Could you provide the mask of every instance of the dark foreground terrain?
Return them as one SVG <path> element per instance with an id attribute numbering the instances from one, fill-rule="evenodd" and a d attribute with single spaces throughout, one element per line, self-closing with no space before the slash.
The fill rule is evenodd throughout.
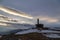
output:
<path id="1" fill-rule="evenodd" d="M 27 33 L 29 34 L 19 35 L 13 35 L 5 36 L 5 35 L 1 38 L 0 39 L 1 40 L 21 40 L 19 39 L 24 40 L 60 40 L 60 38 L 58 39 L 56 39 L 48 38 L 43 35 L 39 33 Z"/>
<path id="2" fill-rule="evenodd" d="M 47 40 L 47 38 L 41 34 L 37 33 L 31 33 L 27 34 L 19 36 L 22 40 Z"/>

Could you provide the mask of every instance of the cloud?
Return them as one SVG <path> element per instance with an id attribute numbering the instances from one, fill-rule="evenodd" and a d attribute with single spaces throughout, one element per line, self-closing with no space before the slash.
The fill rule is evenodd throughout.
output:
<path id="1" fill-rule="evenodd" d="M 6 13 L 18 16 L 23 17 L 30 19 L 33 19 L 33 17 L 26 14 L 22 12 L 20 12 L 16 10 L 6 7 L 2 6 L 0 6 L 0 10 L 6 12 Z"/>
<path id="2" fill-rule="evenodd" d="M 9 24 L 6 24 L 6 23 L 22 23 L 23 24 L 23 23 L 26 23 L 26 24 L 32 24 L 32 22 L 31 21 L 25 20 L 20 18 L 20 19 L 13 19 L 5 16 L 5 15 L 2 15 L 0 14 L 0 25 L 3 25 L 3 26 L 8 26 Z M 5 23 L 5 22 L 7 22 Z"/>
<path id="3" fill-rule="evenodd" d="M 7 24 L 5 23 L 0 23 L 0 26 L 7 26 Z"/>

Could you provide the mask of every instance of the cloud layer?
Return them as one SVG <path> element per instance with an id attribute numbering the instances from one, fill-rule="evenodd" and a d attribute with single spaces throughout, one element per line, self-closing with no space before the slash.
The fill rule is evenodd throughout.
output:
<path id="1" fill-rule="evenodd" d="M 33 19 L 33 17 L 26 14 L 22 12 L 20 12 L 16 10 L 6 7 L 2 6 L 0 6 L 0 10 L 4 11 L 4 12 L 14 15 L 23 17 L 31 19 Z"/>
<path id="2" fill-rule="evenodd" d="M 3 5 L 11 7 L 11 8 L 15 8 L 24 12 L 26 12 L 26 14 L 30 14 L 35 17 L 38 16 L 39 16 L 40 20 L 42 20 L 46 22 L 47 21 L 51 23 L 52 21 L 52 23 L 55 22 L 56 24 L 54 25 L 59 25 L 60 21 L 60 0 L 3 0 L 5 1 L 1 2 L 1 5 Z M 26 20 L 23 18 L 22 18 L 22 19 Z M 29 21 L 30 21 L 30 20 L 29 19 Z"/>

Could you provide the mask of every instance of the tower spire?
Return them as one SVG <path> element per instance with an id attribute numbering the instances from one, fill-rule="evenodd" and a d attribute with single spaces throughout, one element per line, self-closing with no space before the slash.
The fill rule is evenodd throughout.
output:
<path id="1" fill-rule="evenodd" d="M 37 24 L 39 24 L 39 17 L 37 20 Z"/>

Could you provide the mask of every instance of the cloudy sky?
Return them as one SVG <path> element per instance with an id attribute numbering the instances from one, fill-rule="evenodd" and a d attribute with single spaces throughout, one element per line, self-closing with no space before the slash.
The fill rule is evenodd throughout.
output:
<path id="1" fill-rule="evenodd" d="M 56 25 L 54 26 L 59 25 L 60 25 L 60 0 L 2 0 L 0 3 L 0 5 L 8 6 L 9 7 L 14 8 L 23 12 L 25 12 L 25 13 L 30 15 L 36 18 L 40 18 L 40 22 L 43 23 L 45 23 L 51 25 Z M 26 19 L 22 18 L 21 19 L 25 20 Z M 6 15 L 8 14 L 3 14 Z M 11 15 L 8 16 L 11 16 L 12 17 Z M 14 17 L 15 17 L 14 15 L 13 18 Z M 19 18 L 21 17 L 17 17 Z M 31 21 L 30 19 L 29 21 Z"/>

